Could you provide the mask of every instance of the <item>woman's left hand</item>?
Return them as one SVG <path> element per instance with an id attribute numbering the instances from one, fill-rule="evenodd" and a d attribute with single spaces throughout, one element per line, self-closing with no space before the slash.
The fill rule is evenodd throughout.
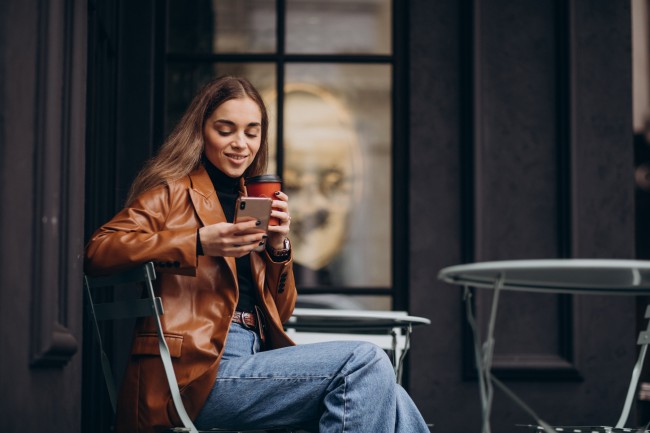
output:
<path id="1" fill-rule="evenodd" d="M 272 204 L 273 208 L 270 216 L 279 219 L 280 224 L 276 226 L 269 225 L 268 230 L 268 234 L 267 245 L 274 249 L 278 250 L 284 248 L 284 241 L 289 235 L 291 219 L 289 211 L 288 196 L 279 190 L 274 197 Z"/>

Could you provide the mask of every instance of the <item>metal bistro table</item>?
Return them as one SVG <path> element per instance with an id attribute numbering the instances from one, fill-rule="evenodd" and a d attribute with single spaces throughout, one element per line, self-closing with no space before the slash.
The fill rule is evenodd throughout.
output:
<path id="1" fill-rule="evenodd" d="M 548 260 L 522 260 L 485 262 L 453 266 L 442 269 L 437 277 L 446 282 L 464 287 L 467 318 L 473 330 L 475 347 L 475 361 L 478 372 L 481 400 L 483 433 L 490 433 L 489 420 L 492 402 L 492 383 L 498 386 L 534 418 L 543 429 L 549 432 L 561 431 L 549 426 L 490 373 L 494 346 L 493 335 L 500 290 L 508 290 L 573 294 L 650 295 L 650 261 L 603 259 L 550 259 Z M 472 311 L 470 287 L 494 289 L 494 292 L 485 343 L 481 344 Z M 640 333 L 638 343 L 641 347 L 637 361 L 633 369 L 631 380 L 621 415 L 615 427 L 607 431 L 622 431 L 627 421 L 650 338 L 650 322 L 648 328 Z M 645 318 L 650 318 L 650 305 L 646 310 Z"/>
<path id="2" fill-rule="evenodd" d="M 295 308 L 293 315 L 285 325 L 288 335 L 298 344 L 303 344 L 328 341 L 353 340 L 370 341 L 383 349 L 391 351 L 393 364 L 398 383 L 401 383 L 403 361 L 410 347 L 410 338 L 413 327 L 432 323 L 429 319 L 410 315 L 403 311 L 340 310 L 332 309 Z"/>

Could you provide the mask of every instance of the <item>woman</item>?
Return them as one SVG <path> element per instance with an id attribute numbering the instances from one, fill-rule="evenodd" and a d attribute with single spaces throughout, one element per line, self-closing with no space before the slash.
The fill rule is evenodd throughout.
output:
<path id="1" fill-rule="evenodd" d="M 342 342 L 295 346 L 281 326 L 292 315 L 296 294 L 288 236 L 291 221 L 287 196 L 280 191 L 276 192 L 271 216 L 278 218 L 281 224 L 269 227 L 268 234 L 255 232 L 256 221 L 233 224 L 236 197 L 247 194 L 242 179 L 263 173 L 266 166 L 268 117 L 260 95 L 247 80 L 237 77 L 221 77 L 203 87 L 157 155 L 143 169 L 133 183 L 125 208 L 92 235 L 86 250 L 86 271 L 91 274 L 111 273 L 153 260 L 157 267 L 156 292 L 162 297 L 165 313 L 161 318 L 186 410 L 198 428 L 271 428 L 277 426 L 295 426 L 323 432 L 415 432 L 428 430 L 411 399 L 396 382 L 388 357 L 375 345 L 359 342 Z M 117 432 L 152 432 L 161 427 L 179 425 L 158 353 L 155 328 L 149 319 L 137 323 L 130 359 L 119 398 Z M 253 251 L 265 244 L 263 252 Z"/>

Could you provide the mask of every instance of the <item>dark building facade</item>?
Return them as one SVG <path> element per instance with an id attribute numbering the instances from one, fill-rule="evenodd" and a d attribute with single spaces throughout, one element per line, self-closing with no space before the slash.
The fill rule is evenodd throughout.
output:
<path id="1" fill-rule="evenodd" d="M 392 2 L 392 55 L 356 59 L 392 65 L 392 239 L 393 288 L 385 290 L 395 308 L 432 319 L 431 326 L 414 331 L 406 384 L 426 419 L 436 425 L 435 431 L 461 433 L 480 430 L 479 397 L 472 365 L 473 354 L 459 289 L 437 281 L 438 270 L 448 265 L 487 260 L 542 258 L 635 258 L 635 201 L 631 74 L 631 9 L 628 1 L 592 0 L 415 0 Z M 110 412 L 95 349 L 84 324 L 82 281 L 83 244 L 92 230 L 119 209 L 134 174 L 165 138 L 160 96 L 166 91 L 160 72 L 169 58 L 159 42 L 165 38 L 166 1 L 48 0 L 5 0 L 0 6 L 0 340 L 5 350 L 0 361 L 0 417 L 6 432 L 109 432 Z M 645 300 L 622 297 L 527 294 L 502 293 L 494 368 L 498 375 L 546 420 L 554 424 L 611 425 L 618 419 L 636 353 L 637 305 Z M 493 412 L 493 432 L 517 431 L 513 425 L 533 421 L 497 390 Z M 111 343 L 118 368 L 129 339 L 128 324 L 113 329 Z M 475 292 L 476 312 L 482 324 L 489 310 L 490 292 Z M 644 410 L 634 411 L 629 425 L 645 424 Z"/>

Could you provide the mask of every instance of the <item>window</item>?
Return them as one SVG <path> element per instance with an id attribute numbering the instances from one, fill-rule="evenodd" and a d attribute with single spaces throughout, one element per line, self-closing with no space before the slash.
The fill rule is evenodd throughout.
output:
<path id="1" fill-rule="evenodd" d="M 404 274 L 406 249 L 395 248 L 402 233 L 394 230 L 406 218 L 400 217 L 394 198 L 396 162 L 402 159 L 395 151 L 396 98 L 395 94 L 396 70 L 401 65 L 394 51 L 395 4 L 387 0 L 167 0 L 166 23 L 164 127 L 166 135 L 180 117 L 194 94 L 203 83 L 216 76 L 230 74 L 246 76 L 262 93 L 270 115 L 270 172 L 282 176 L 285 190 L 290 197 L 292 224 L 291 238 L 295 253 L 295 270 L 303 304 L 323 305 L 331 302 L 335 308 L 353 307 L 390 309 L 400 298 L 396 273 Z"/>

